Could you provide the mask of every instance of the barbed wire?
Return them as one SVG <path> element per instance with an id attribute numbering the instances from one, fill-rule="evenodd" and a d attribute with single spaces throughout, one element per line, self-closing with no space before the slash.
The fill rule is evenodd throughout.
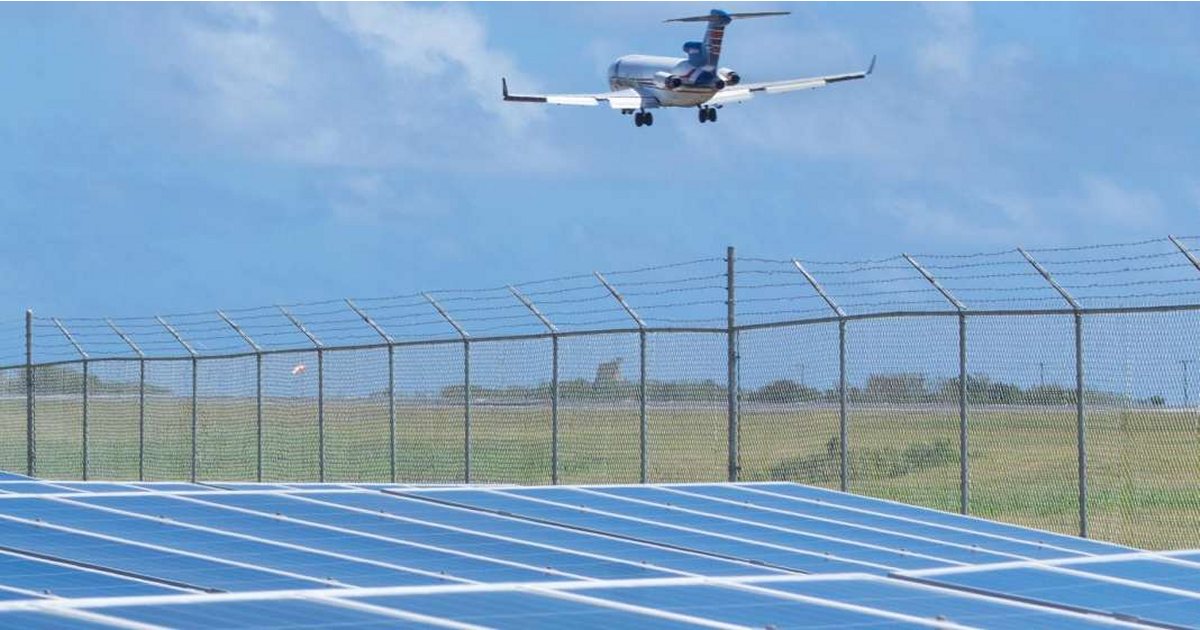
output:
<path id="1" fill-rule="evenodd" d="M 355 308 L 369 316 L 386 334 L 396 339 L 453 339 L 454 329 L 429 301 L 431 297 L 473 336 L 517 332 L 545 333 L 545 327 L 521 300 L 528 300 L 560 329 L 586 332 L 587 327 L 635 324 L 594 273 L 576 273 L 483 288 L 450 288 L 352 299 L 324 299 L 234 308 L 170 312 L 158 315 L 107 317 L 50 317 L 38 314 L 29 321 L 35 360 L 79 358 L 79 352 L 59 327 L 65 328 L 81 348 L 92 356 L 134 356 L 130 341 L 148 355 L 179 355 L 185 351 L 175 333 L 200 354 L 252 350 L 244 334 L 265 350 L 312 347 L 312 342 L 287 315 L 295 319 L 328 348 L 355 343 L 384 341 Z M 738 322 L 827 318 L 831 311 L 793 262 L 798 260 L 834 301 L 852 313 L 891 312 L 919 307 L 943 310 L 952 307 L 903 255 L 841 260 L 746 256 L 737 258 L 735 284 Z M 1083 304 L 1169 305 L 1197 299 L 1200 273 L 1183 255 L 1200 235 L 1078 246 L 1030 248 L 1026 251 Z M 647 323 L 724 325 L 729 290 L 725 256 L 720 256 L 602 272 Z M 953 295 L 960 296 L 968 306 L 995 305 L 1020 310 L 1019 305 L 1061 304 L 1062 298 L 1016 248 L 976 252 L 913 254 L 914 259 Z M 24 363 L 26 324 L 23 317 L 0 320 L 0 366 Z"/>

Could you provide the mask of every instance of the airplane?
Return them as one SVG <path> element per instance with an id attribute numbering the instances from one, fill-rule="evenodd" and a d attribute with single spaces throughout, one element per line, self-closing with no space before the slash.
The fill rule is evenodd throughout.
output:
<path id="1" fill-rule="evenodd" d="M 682 46 L 687 58 L 640 55 L 629 55 L 618 58 L 608 69 L 610 92 L 591 94 L 514 94 L 509 92 L 507 78 L 502 78 L 502 93 L 504 101 L 561 105 L 594 106 L 604 103 L 626 115 L 633 114 L 636 127 L 653 126 L 654 118 L 651 109 L 663 107 L 697 107 L 699 123 L 717 122 L 717 110 L 727 104 L 748 100 L 759 94 L 774 94 L 821 87 L 835 83 L 865 78 L 874 71 L 875 56 L 865 71 L 835 75 L 755 83 L 742 83 L 741 75 L 731 69 L 718 66 L 725 29 L 733 20 L 791 14 L 786 11 L 729 13 L 714 9 L 707 15 L 669 19 L 664 22 L 707 22 L 703 42 L 689 41 Z"/>

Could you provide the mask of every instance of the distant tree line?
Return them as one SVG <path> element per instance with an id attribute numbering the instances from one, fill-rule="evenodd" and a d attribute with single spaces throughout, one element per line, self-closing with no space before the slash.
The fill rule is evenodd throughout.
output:
<path id="1" fill-rule="evenodd" d="M 870 374 L 864 386 L 849 385 L 847 389 L 847 400 L 857 403 L 898 404 L 934 404 L 958 401 L 959 379 L 956 377 L 931 381 L 919 373 Z M 1040 385 L 1024 388 L 1016 384 L 995 381 L 986 375 L 974 374 L 966 377 L 966 399 L 969 404 L 980 405 L 1073 405 L 1076 401 L 1076 390 L 1054 384 Z M 839 396 L 838 388 L 816 389 L 785 378 L 768 383 L 757 389 L 743 390 L 742 399 L 768 403 L 791 404 L 810 402 L 838 402 Z M 1163 406 L 1165 402 L 1161 395 L 1138 399 L 1111 392 L 1084 388 L 1083 395 L 1085 404 L 1112 405 Z"/>
<path id="2" fill-rule="evenodd" d="M 847 390 L 848 401 L 858 404 L 942 404 L 958 401 L 958 378 L 932 380 L 919 373 L 878 373 L 870 375 L 863 385 L 850 385 Z M 1024 388 L 1016 384 L 992 380 L 988 375 L 968 375 L 966 383 L 967 403 L 975 405 L 1038 405 L 1065 406 L 1075 404 L 1076 391 L 1053 383 Z M 568 401 L 609 401 L 638 400 L 639 384 L 622 377 L 618 371 L 603 370 L 592 380 L 581 378 L 562 380 L 559 384 L 560 399 Z M 756 388 L 743 387 L 741 394 L 743 402 L 775 404 L 837 403 L 840 395 L 836 387 L 820 389 L 788 379 L 778 379 Z M 652 402 L 719 403 L 726 400 L 725 385 L 712 380 L 674 380 L 648 379 L 647 400 Z M 544 382 L 531 386 L 516 385 L 498 388 L 472 385 L 472 400 L 518 404 L 549 400 L 551 396 L 551 383 Z M 36 390 L 39 395 L 77 395 L 82 391 L 83 375 L 81 371 L 64 366 L 42 366 L 37 368 Z M 1136 398 L 1102 390 L 1084 389 L 1084 403 L 1096 405 L 1164 406 L 1164 398 L 1158 395 Z M 89 393 L 96 395 L 137 394 L 137 381 L 112 380 L 90 373 L 88 377 Z M 23 396 L 26 392 L 23 369 L 0 372 L 0 396 Z M 464 389 L 461 383 L 442 387 L 438 394 L 445 401 L 463 400 Z M 146 394 L 170 395 L 172 389 L 147 382 Z M 387 398 L 386 389 L 371 394 Z"/>
<path id="3" fill-rule="evenodd" d="M 34 383 L 37 395 L 80 395 L 83 384 L 83 371 L 65 366 L 36 366 Z M 137 381 L 114 380 L 102 378 L 93 372 L 88 374 L 89 395 L 107 395 L 126 394 L 137 395 L 140 386 Z M 24 370 L 18 369 L 0 372 L 0 395 L 5 396 L 25 395 L 26 389 Z M 146 382 L 145 388 L 146 394 L 169 394 L 172 389 Z"/>
<path id="4" fill-rule="evenodd" d="M 850 385 L 847 389 L 848 401 L 859 404 L 942 404 L 958 401 L 959 378 L 930 380 L 920 373 L 881 373 L 870 375 L 864 385 Z M 1076 391 L 1054 384 L 1040 385 L 1024 388 L 1016 384 L 996 381 L 985 375 L 968 375 L 966 383 L 967 403 L 975 405 L 1035 405 L 1066 406 L 1075 404 Z M 742 401 L 773 404 L 838 403 L 839 395 L 837 388 L 819 389 L 788 379 L 779 379 L 756 388 L 742 387 Z M 647 381 L 647 400 L 657 402 L 680 402 L 713 403 L 725 401 L 727 395 L 724 384 L 711 380 L 686 380 L 670 381 L 651 379 Z M 639 392 L 637 383 L 622 379 L 599 382 L 582 379 L 572 379 L 559 382 L 560 398 L 566 400 L 636 400 Z M 472 387 L 472 400 L 524 402 L 549 399 L 552 389 L 548 382 L 532 387 L 511 386 L 504 388 Z M 1084 403 L 1101 406 L 1106 405 L 1162 406 L 1166 403 L 1160 395 L 1139 399 L 1101 390 L 1084 389 Z M 442 388 L 441 396 L 448 399 L 462 400 L 463 388 L 460 384 Z"/>

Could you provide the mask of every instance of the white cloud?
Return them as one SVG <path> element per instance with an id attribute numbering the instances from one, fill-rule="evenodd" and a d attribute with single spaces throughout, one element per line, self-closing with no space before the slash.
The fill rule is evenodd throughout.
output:
<path id="1" fill-rule="evenodd" d="M 394 219 L 410 219 L 433 218 L 447 215 L 452 204 L 447 195 L 438 195 L 423 187 L 409 185 L 394 180 L 383 173 L 363 171 L 339 178 L 324 186 L 329 203 L 337 218 L 347 222 L 380 225 Z"/>
<path id="2" fill-rule="evenodd" d="M 374 53 L 391 70 L 417 79 L 434 81 L 449 77 L 467 89 L 484 111 L 499 119 L 511 130 L 522 130 L 530 119 L 538 116 L 541 110 L 508 106 L 498 99 L 498 77 L 507 76 L 521 80 L 521 76 L 510 56 L 488 46 L 486 29 L 481 20 L 464 8 L 453 5 L 430 6 L 392 3 L 341 3 L 321 6 L 320 13 L 333 24 L 355 39 L 358 45 Z"/>
<path id="3" fill-rule="evenodd" d="M 965 80 L 971 75 L 976 46 L 972 7 L 966 3 L 939 2 L 922 5 L 929 18 L 932 33 L 930 38 L 921 45 L 917 52 L 918 68 L 927 74 L 953 78 L 957 80 Z"/>
<path id="4" fill-rule="evenodd" d="M 987 202 L 970 211 L 934 204 L 923 199 L 899 197 L 879 201 L 879 207 L 902 227 L 906 236 L 924 240 L 944 240 L 957 243 L 1009 244 L 1021 241 L 1023 235 L 1039 223 L 1031 217 L 1015 217 L 1005 213 L 1009 199 L 1002 206 Z"/>
<path id="5" fill-rule="evenodd" d="M 962 201 L 937 203 L 907 195 L 882 195 L 876 205 L 882 212 L 898 222 L 909 236 L 986 244 L 1076 242 L 1092 233 L 1110 233 L 1113 229 L 1133 230 L 1139 233 L 1157 233 L 1164 229 L 1164 203 L 1153 193 L 1123 185 L 1110 178 L 1091 174 L 1079 177 L 1061 189 L 1035 194 L 1018 189 L 991 190 L 979 189 Z"/>
<path id="6" fill-rule="evenodd" d="M 458 6 L 358 3 L 317 7 L 290 6 L 286 11 L 271 5 L 216 6 L 183 11 L 174 25 L 179 44 L 168 41 L 159 53 L 169 58 L 159 64 L 179 76 L 190 89 L 173 95 L 175 108 L 187 112 L 201 127 L 200 141 L 233 147 L 242 154 L 293 163 L 372 170 L 400 167 L 461 172 L 498 171 L 555 171 L 571 166 L 535 124 L 546 113 L 535 107 L 513 107 L 499 99 L 499 77 L 506 75 L 527 85 L 513 60 L 488 44 L 486 24 L 468 9 Z"/>
<path id="7" fill-rule="evenodd" d="M 1123 186 L 1111 179 L 1094 175 L 1090 175 L 1083 178 L 1079 189 L 1065 197 L 1063 202 L 1066 207 L 1074 211 L 1080 221 L 1097 222 L 1120 228 L 1150 228 L 1160 225 L 1164 217 L 1162 202 L 1156 194 Z"/>
<path id="8" fill-rule="evenodd" d="M 224 18 L 218 25 L 195 25 L 182 31 L 183 47 L 192 57 L 184 69 L 198 94 L 204 97 L 207 113 L 216 124 L 237 130 L 258 125 L 262 122 L 287 115 L 288 88 L 296 66 L 294 54 L 285 42 L 272 33 L 273 15 L 263 7 L 249 4 L 233 5 L 215 5 L 214 14 Z"/>

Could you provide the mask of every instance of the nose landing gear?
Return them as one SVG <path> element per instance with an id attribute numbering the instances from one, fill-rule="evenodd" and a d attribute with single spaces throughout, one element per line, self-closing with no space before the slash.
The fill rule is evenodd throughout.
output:
<path id="1" fill-rule="evenodd" d="M 639 127 L 643 126 L 653 126 L 653 116 L 651 112 L 643 111 L 638 111 L 634 116 L 635 126 Z"/>
<path id="2" fill-rule="evenodd" d="M 698 119 L 700 123 L 711 122 L 717 122 L 717 111 L 714 107 L 703 106 L 698 109 Z"/>

